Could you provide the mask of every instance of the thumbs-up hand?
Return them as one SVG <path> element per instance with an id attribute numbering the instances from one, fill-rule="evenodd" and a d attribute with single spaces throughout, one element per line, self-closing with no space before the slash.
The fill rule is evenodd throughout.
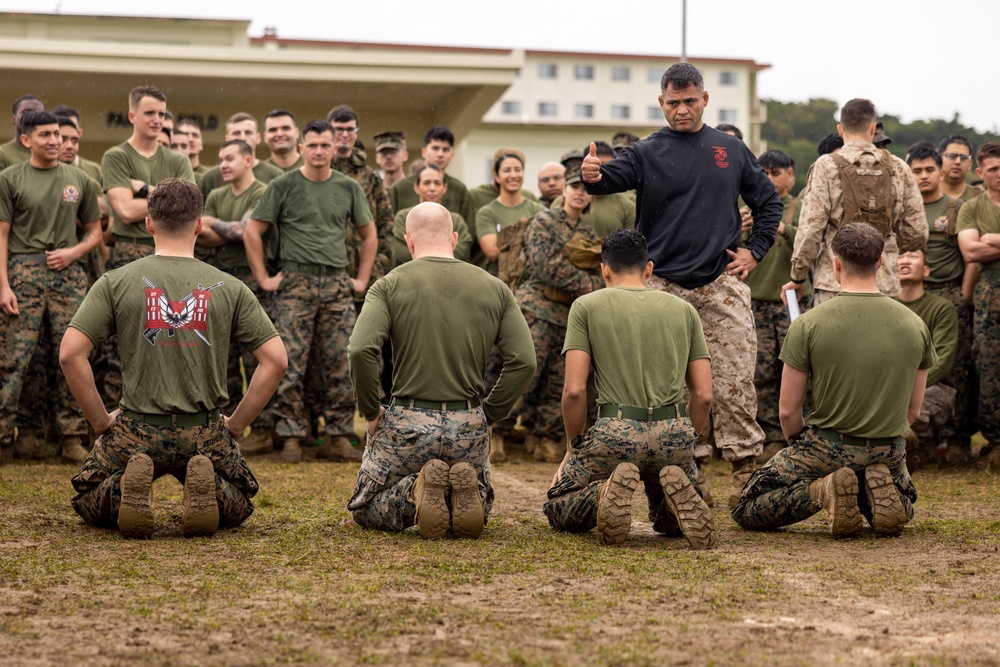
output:
<path id="1" fill-rule="evenodd" d="M 601 161 L 598 157 L 596 151 L 596 144 L 591 141 L 589 152 L 584 158 L 581 169 L 582 180 L 587 183 L 598 183 L 602 178 L 600 171 Z"/>

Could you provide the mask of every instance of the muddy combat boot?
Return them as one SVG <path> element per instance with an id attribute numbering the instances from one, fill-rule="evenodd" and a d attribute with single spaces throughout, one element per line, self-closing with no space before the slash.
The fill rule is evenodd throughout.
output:
<path id="1" fill-rule="evenodd" d="M 348 439 L 342 436 L 332 437 L 328 437 L 324 441 L 318 448 L 316 454 L 317 458 L 322 459 L 327 459 L 336 462 L 360 462 L 362 459 L 362 453 L 353 447 Z"/>
<path id="2" fill-rule="evenodd" d="M 216 493 L 216 479 L 212 462 L 205 455 L 198 455 L 191 458 L 188 463 L 184 486 L 184 495 L 182 519 L 183 533 L 185 537 L 212 536 L 219 530 L 219 511 Z"/>
<path id="3" fill-rule="evenodd" d="M 625 541 L 630 531 L 632 498 L 640 480 L 639 470 L 635 464 L 627 462 L 618 465 L 609 478 L 600 488 L 598 494 L 597 521 L 596 526 L 600 543 L 605 544 L 619 544 Z"/>
<path id="4" fill-rule="evenodd" d="M 46 456 L 44 445 L 40 443 L 34 432 L 29 429 L 25 429 L 24 432 L 19 431 L 14 444 L 14 458 L 24 460 L 44 460 Z"/>
<path id="5" fill-rule="evenodd" d="M 930 463 L 931 458 L 928 454 L 927 449 L 914 431 L 910 428 L 904 435 L 906 443 L 906 458 L 908 470 L 913 471 L 917 470 Z"/>
<path id="6" fill-rule="evenodd" d="M 539 444 L 535 449 L 533 456 L 534 460 L 543 461 L 549 463 L 559 463 L 564 459 L 566 452 L 566 446 L 550 438 L 542 438 Z"/>
<path id="7" fill-rule="evenodd" d="M 857 500 L 858 492 L 858 482 L 856 474 L 849 468 L 843 467 L 824 477 L 812 482 L 808 490 L 810 499 L 815 504 L 827 510 L 832 519 L 830 530 L 833 538 L 850 537 L 860 532 L 863 526 L 862 519 Z"/>
<path id="8" fill-rule="evenodd" d="M 241 436 L 237 441 L 241 455 L 246 456 L 261 454 L 265 454 L 273 450 L 272 434 L 266 429 L 261 428 L 259 429 L 252 429 L 248 435 Z"/>
<path id="9" fill-rule="evenodd" d="M 670 511 L 675 517 L 681 531 L 691 546 L 696 549 L 708 549 L 714 545 L 714 524 L 710 509 L 697 492 L 684 471 L 677 466 L 666 466 L 659 472 L 659 480 L 664 492 L 667 505 Z"/>
<path id="10" fill-rule="evenodd" d="M 152 537 L 154 524 L 151 496 L 154 467 L 150 456 L 138 452 L 131 457 L 120 480 L 121 502 L 118 517 L 118 526 L 123 537 L 130 538 L 148 539 Z"/>
<path id="11" fill-rule="evenodd" d="M 478 538 L 483 531 L 485 520 L 482 502 L 479 493 L 478 479 L 474 467 L 466 462 L 460 462 L 451 467 L 450 471 L 452 531 L 455 538 Z"/>
<path id="12" fill-rule="evenodd" d="M 89 453 L 83 446 L 79 436 L 64 436 L 60 438 L 60 455 L 63 461 L 74 464 L 81 464 L 87 457 Z"/>
<path id="13" fill-rule="evenodd" d="M 299 463 L 302 458 L 302 451 L 298 438 L 285 438 L 283 442 L 283 447 L 279 457 L 282 462 Z"/>
<path id="14" fill-rule="evenodd" d="M 450 470 L 446 463 L 438 459 L 431 459 L 423 466 L 412 488 L 413 500 L 416 507 L 415 522 L 423 539 L 439 539 L 445 537 L 451 522 L 451 517 L 447 504 L 447 500 Z"/>
<path id="15" fill-rule="evenodd" d="M 736 460 L 732 462 L 732 481 L 728 504 L 730 508 L 735 508 L 737 504 L 743 488 L 756 468 L 754 457 L 750 456 L 743 459 Z"/>
<path id="16" fill-rule="evenodd" d="M 787 446 L 785 442 L 781 441 L 772 441 L 766 443 L 763 448 L 762 453 L 756 457 L 755 462 L 759 465 L 766 463 L 779 451 L 783 449 Z"/>
<path id="17" fill-rule="evenodd" d="M 507 461 L 507 456 L 505 450 L 505 439 L 503 435 L 494 432 L 490 437 L 490 444 L 489 459 L 491 463 L 501 463 Z"/>
<path id="18" fill-rule="evenodd" d="M 707 485 L 707 477 L 703 471 L 701 463 L 697 463 L 697 478 L 699 487 L 702 493 L 702 497 L 707 506 L 711 508 L 715 506 L 714 499 Z"/>
<path id="19" fill-rule="evenodd" d="M 904 508 L 890 471 L 885 464 L 876 464 L 865 467 L 865 493 L 872 512 L 872 519 L 871 524 L 877 535 L 888 536 L 897 536 L 902 533 L 905 524 L 907 520 Z"/>

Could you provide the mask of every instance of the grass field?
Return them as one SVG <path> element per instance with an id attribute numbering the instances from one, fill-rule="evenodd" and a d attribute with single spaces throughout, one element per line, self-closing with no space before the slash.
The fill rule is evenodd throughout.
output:
<path id="1" fill-rule="evenodd" d="M 620 548 L 601 547 L 593 535 L 554 534 L 539 509 L 555 466 L 514 460 L 494 468 L 498 502 L 481 540 L 425 542 L 414 532 L 386 534 L 359 529 L 345 510 L 358 467 L 308 461 L 293 467 L 269 457 L 250 460 L 261 486 L 255 514 L 242 527 L 205 539 L 180 538 L 181 486 L 171 477 L 154 484 L 158 530 L 153 541 L 125 541 L 115 533 L 85 527 L 70 507 L 72 466 L 16 464 L 0 467 L 0 665 L 356 665 L 997 665 L 1000 657 L 1000 478 L 980 470 L 916 471 L 917 516 L 899 539 L 877 539 L 868 532 L 857 539 L 835 542 L 826 534 L 823 514 L 782 533 L 742 532 L 720 507 L 715 510 L 719 546 L 708 552 L 692 552 L 684 541 L 655 536 L 637 492 L 632 535 Z M 708 467 L 711 486 L 724 499 L 725 467 L 720 461 Z"/>

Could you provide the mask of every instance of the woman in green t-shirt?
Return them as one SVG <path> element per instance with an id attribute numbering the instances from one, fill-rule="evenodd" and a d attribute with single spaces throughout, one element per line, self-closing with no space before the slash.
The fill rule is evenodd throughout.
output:
<path id="1" fill-rule="evenodd" d="M 501 229 L 512 225 L 522 218 L 530 218 L 546 208 L 541 204 L 526 199 L 521 193 L 524 175 L 524 166 L 521 158 L 513 153 L 506 153 L 498 157 L 493 164 L 493 175 L 499 186 L 500 192 L 497 198 L 479 210 L 476 217 L 476 228 L 480 246 L 489 263 L 487 270 L 495 276 L 497 272 L 497 261 L 500 253 L 497 242 L 497 234 Z"/>

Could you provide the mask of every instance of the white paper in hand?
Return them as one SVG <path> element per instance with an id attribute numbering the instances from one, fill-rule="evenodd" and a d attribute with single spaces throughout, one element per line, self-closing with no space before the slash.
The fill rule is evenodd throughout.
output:
<path id="1" fill-rule="evenodd" d="M 793 289 L 787 289 L 785 293 L 787 303 L 790 322 L 795 320 L 800 314 L 797 291 Z"/>

